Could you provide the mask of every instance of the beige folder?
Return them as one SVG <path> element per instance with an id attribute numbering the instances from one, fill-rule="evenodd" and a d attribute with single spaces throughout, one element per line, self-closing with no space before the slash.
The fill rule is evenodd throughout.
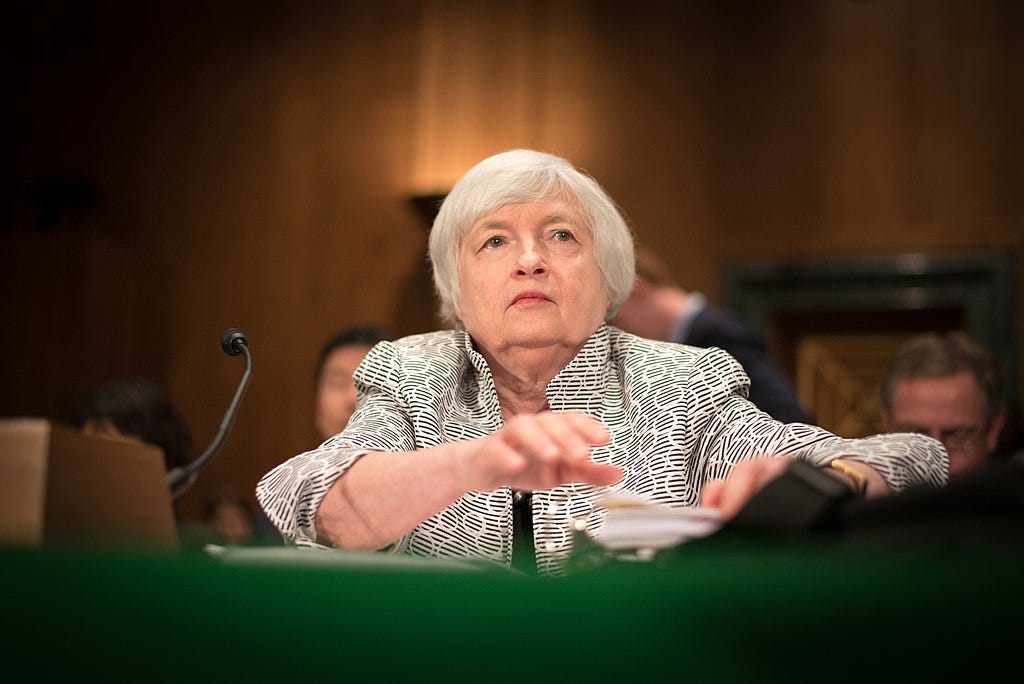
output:
<path id="1" fill-rule="evenodd" d="M 70 426 L 40 418 L 0 418 L 0 544 L 37 546 L 48 542 L 126 544 L 172 548 L 177 546 L 177 533 L 162 452 L 159 448 L 139 442 L 87 435 Z"/>

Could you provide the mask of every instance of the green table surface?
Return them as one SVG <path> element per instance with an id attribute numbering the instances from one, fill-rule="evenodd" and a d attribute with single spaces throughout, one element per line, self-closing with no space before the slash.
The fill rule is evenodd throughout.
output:
<path id="1" fill-rule="evenodd" d="M 470 564 L 291 549 L 233 549 L 218 557 L 194 548 L 175 553 L 123 547 L 0 548 L 3 653 L 11 671 L 31 673 L 23 681 L 65 681 L 85 675 L 89 681 L 638 681 L 855 681 L 867 676 L 910 676 L 915 681 L 953 680 L 1009 667 L 1024 671 L 1022 564 L 1024 549 L 1012 547 L 847 548 L 824 539 L 785 540 L 711 537 L 661 554 L 653 562 L 581 564 L 566 578 L 538 578 Z"/>

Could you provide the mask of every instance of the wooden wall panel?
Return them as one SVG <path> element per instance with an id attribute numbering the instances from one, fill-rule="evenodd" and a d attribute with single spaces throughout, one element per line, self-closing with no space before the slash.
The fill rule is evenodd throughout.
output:
<path id="1" fill-rule="evenodd" d="M 9 70 L 15 107 L 3 142 L 17 160 L 5 189 L 4 249 L 29 250 L 19 234 L 39 229 L 25 192 L 42 174 L 89 179 L 100 199 L 88 212 L 64 216 L 57 231 L 31 240 L 54 242 L 52 254 L 87 253 L 88 268 L 60 258 L 4 256 L 3 312 L 16 319 L 45 308 L 49 325 L 3 325 L 0 406 L 5 414 L 66 410 L 74 393 L 109 373 L 139 367 L 164 384 L 189 420 L 199 450 L 212 438 L 240 374 L 240 363 L 219 351 L 219 332 L 234 325 L 249 333 L 255 364 L 253 383 L 226 448 L 179 507 L 194 516 L 206 496 L 227 484 L 249 494 L 260 473 L 317 441 L 312 426 L 313 363 L 321 342 L 343 325 L 372 320 L 410 333 L 433 322 L 424 266 L 425 231 L 408 200 L 414 193 L 443 188 L 470 163 L 503 147 L 534 146 L 566 154 L 605 184 L 632 220 L 638 239 L 662 253 L 680 281 L 717 299 L 723 266 L 738 261 L 916 250 L 1024 249 L 1021 74 L 1024 10 L 1012 0 L 628 3 L 544 0 L 521 3 L 467 3 L 442 0 L 387 0 L 339 3 L 308 1 L 262 10 L 247 3 L 181 3 L 159 9 L 116 2 L 49 2 L 17 14 L 7 33 L 16 56 Z M 90 341 L 89 352 L 61 356 L 49 341 L 53 336 Z M 120 255 L 122 277 L 98 273 L 105 251 Z M 53 278 L 39 278 L 39 262 L 51 265 Z"/>

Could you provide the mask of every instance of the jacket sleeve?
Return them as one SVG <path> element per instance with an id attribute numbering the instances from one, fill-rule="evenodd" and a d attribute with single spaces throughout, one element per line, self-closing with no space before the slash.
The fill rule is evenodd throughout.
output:
<path id="1" fill-rule="evenodd" d="M 414 432 L 407 410 L 402 401 L 398 381 L 401 361 L 391 343 L 380 343 L 368 355 L 355 374 L 358 397 L 357 408 L 344 431 L 326 441 L 318 448 L 293 457 L 268 472 L 257 484 L 256 497 L 271 522 L 279 529 L 286 540 L 302 546 L 319 546 L 316 541 L 315 516 L 323 498 L 332 485 L 362 456 L 371 451 L 406 451 L 414 448 Z"/>
<path id="2" fill-rule="evenodd" d="M 769 355 L 762 339 L 749 327 L 738 319 L 723 311 L 707 304 L 695 317 L 687 329 L 686 338 L 678 341 L 694 346 L 722 348 L 735 358 L 745 370 L 751 380 L 750 400 L 762 410 L 781 422 L 812 422 L 811 418 L 800 405 L 795 390 L 790 381 Z"/>
<path id="3" fill-rule="evenodd" d="M 918 434 L 886 434 L 857 439 L 844 439 L 816 426 L 799 423 L 786 424 L 775 420 L 744 397 L 745 375 L 737 361 L 721 349 L 712 348 L 702 351 L 688 373 L 685 402 L 698 436 L 695 452 L 704 480 L 724 478 L 739 461 L 760 456 L 790 455 L 824 466 L 836 457 L 843 457 L 863 462 L 880 472 L 894 494 L 914 485 L 944 486 L 948 475 L 948 457 L 943 446 L 933 439 Z"/>

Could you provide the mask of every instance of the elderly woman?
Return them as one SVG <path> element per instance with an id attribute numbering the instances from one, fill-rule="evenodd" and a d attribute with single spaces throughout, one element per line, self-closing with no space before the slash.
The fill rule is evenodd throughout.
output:
<path id="1" fill-rule="evenodd" d="M 572 547 L 571 521 L 586 519 L 591 533 L 601 530 L 603 495 L 622 492 L 680 507 L 707 504 L 730 516 L 794 456 L 822 466 L 852 486 L 866 483 L 868 496 L 895 492 L 920 482 L 940 487 L 946 480 L 946 455 L 939 443 L 917 435 L 890 435 L 847 441 L 811 425 L 778 423 L 747 400 L 749 382 L 740 365 L 726 352 L 642 339 L 605 324 L 633 289 L 634 267 L 632 235 L 616 206 L 596 182 L 560 157 L 519 149 L 489 157 L 468 171 L 447 196 L 433 225 L 429 247 L 442 313 L 456 328 L 377 344 L 355 373 L 360 404 L 346 429 L 314 450 L 295 457 L 265 475 L 256 492 L 270 519 L 296 544 L 426 555 L 478 558 L 504 563 L 533 542 L 539 571 L 558 574 Z M 514 535 L 515 520 L 525 520 L 525 535 Z M 828 467 L 837 458 L 852 475 Z"/>

